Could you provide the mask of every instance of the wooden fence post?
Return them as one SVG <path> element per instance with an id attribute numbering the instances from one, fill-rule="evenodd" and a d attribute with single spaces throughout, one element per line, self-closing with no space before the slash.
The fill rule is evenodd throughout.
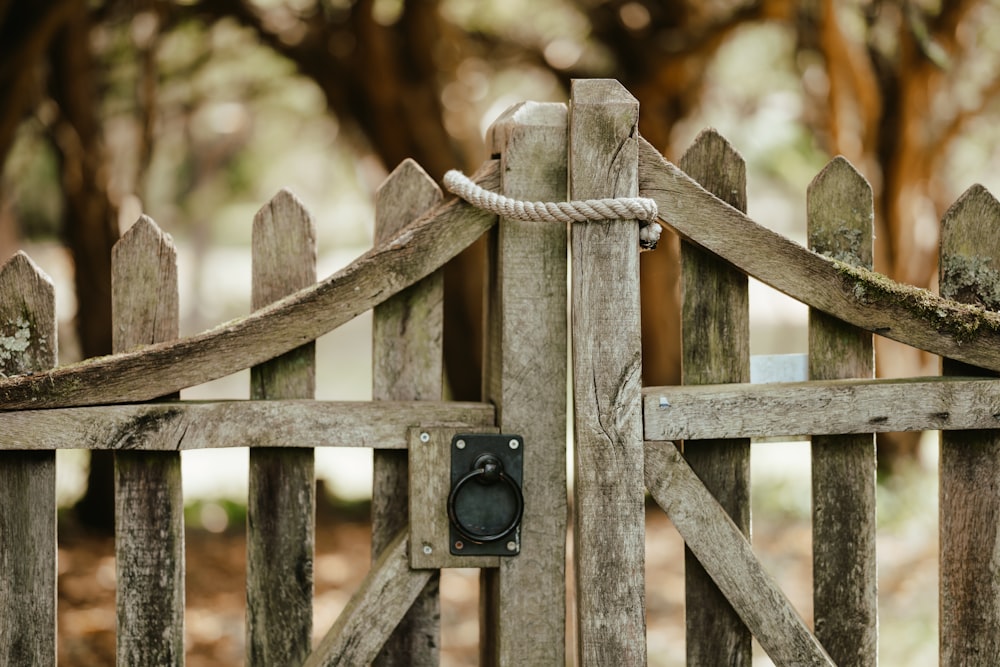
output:
<path id="1" fill-rule="evenodd" d="M 575 452 L 575 523 L 574 532 L 579 660 L 583 666 L 646 665 L 644 565 L 644 463 L 641 404 L 641 367 L 638 256 L 638 224 L 633 219 L 572 224 L 572 295 Z M 636 196 L 638 192 L 637 100 L 615 80 L 579 80 L 573 82 L 569 122 L 569 199 Z"/>
<path id="2" fill-rule="evenodd" d="M 247 665 L 300 664 L 311 652 L 315 505 L 314 451 L 305 442 L 296 447 L 275 449 L 257 448 L 250 449 L 247 551 Z M 296 197 L 284 189 L 255 215 L 252 239 L 252 307 L 256 310 L 316 282 L 316 234 L 312 217 Z M 315 342 L 311 342 L 251 369 L 251 399 L 294 399 L 315 397 Z"/>
<path id="3" fill-rule="evenodd" d="M 874 434 L 812 436 L 812 484 L 814 624 L 817 638 L 838 666 L 853 667 L 877 664 L 876 456 Z M 810 184 L 807 195 L 807 223 L 810 249 L 823 255 L 866 269 L 873 268 L 873 203 L 871 187 L 846 159 L 839 157 L 830 162 Z M 811 308 L 809 312 L 809 378 L 815 380 L 874 377 L 875 366 L 872 334 Z"/>
<path id="4" fill-rule="evenodd" d="M 440 400 L 443 392 L 443 273 L 438 271 L 373 309 L 373 400 Z M 375 245 L 385 242 L 422 214 L 439 203 L 442 197 L 440 189 L 415 161 L 405 159 L 379 187 L 375 199 Z M 375 663 L 381 667 L 416 664 L 436 665 L 439 661 L 440 633 L 439 573 L 434 572 L 420 596 L 386 642 Z M 408 452 L 375 449 L 373 453 L 372 536 L 372 559 L 375 563 L 408 522 Z"/>
<path id="5" fill-rule="evenodd" d="M 1000 431 L 941 431 L 940 460 L 940 665 L 1000 665 L 1000 577 L 998 573 L 997 555 L 1000 551 Z M 1000 221 L 1000 204 L 984 187 L 972 186 L 948 211 L 943 218 L 940 265 L 940 290 L 942 296 L 1000 311 L 1000 238 L 996 231 Z M 973 375 L 997 377 L 992 373 L 945 358 L 942 362 L 943 375 Z"/>
<path id="6" fill-rule="evenodd" d="M 682 382 L 686 385 L 749 382 L 749 308 L 747 276 L 719 258 L 687 242 L 681 243 L 683 297 L 682 316 Z M 752 638 L 750 632 L 691 552 L 685 549 L 686 601 L 685 605 L 687 661 L 689 665 L 750 664 L 752 651 Z M 685 441 L 683 451 L 687 462 L 749 540 L 750 533 L 750 439 Z M 741 211 L 746 211 L 746 167 L 742 156 L 716 131 L 701 132 L 678 165 L 706 189 Z"/>
<path id="7" fill-rule="evenodd" d="M 5 565 L 0 582 L 0 665 L 54 666 L 56 662 L 56 554 L 55 451 L 0 451 L 0 562 Z M 0 268 L 0 375 L 9 376 L 45 370 L 56 366 L 57 350 L 54 289 L 51 282 L 25 254 L 18 253 Z"/>
<path id="8" fill-rule="evenodd" d="M 500 559 L 500 568 L 483 570 L 483 623 L 482 664 L 515 665 L 563 665 L 565 661 L 565 547 L 567 516 L 566 477 L 566 398 L 567 348 L 566 225 L 558 223 L 533 223 L 501 218 L 492 235 L 484 397 L 495 404 L 500 432 L 524 436 L 523 490 L 525 501 L 519 556 Z M 499 117 L 488 133 L 488 144 L 501 161 L 501 193 L 509 197 L 537 201 L 562 201 L 566 200 L 567 110 L 564 104 L 527 103 L 514 106 Z"/>
<path id="9" fill-rule="evenodd" d="M 117 664 L 123 667 L 142 664 L 184 665 L 184 526 L 180 452 L 115 451 L 115 517 L 117 593 Z M 117 353 L 175 339 L 179 334 L 179 320 L 176 252 L 169 236 L 163 233 L 150 218 L 142 216 L 113 248 L 112 274 L 113 351 Z M 121 448 L 140 447 L 150 437 L 137 428 L 134 442 L 122 443 Z"/>

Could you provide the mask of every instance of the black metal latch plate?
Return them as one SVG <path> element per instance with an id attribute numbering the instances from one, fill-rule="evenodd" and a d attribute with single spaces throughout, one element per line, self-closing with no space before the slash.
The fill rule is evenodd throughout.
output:
<path id="1" fill-rule="evenodd" d="M 453 436 L 451 444 L 451 488 L 448 501 L 448 510 L 450 526 L 450 552 L 454 555 L 480 555 L 513 556 L 520 552 L 520 524 L 524 503 L 521 488 L 523 476 L 523 438 L 516 435 L 479 434 L 461 434 Z"/>

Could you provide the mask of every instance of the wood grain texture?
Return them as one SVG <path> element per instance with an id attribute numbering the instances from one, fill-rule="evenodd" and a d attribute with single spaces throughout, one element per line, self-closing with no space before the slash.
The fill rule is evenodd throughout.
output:
<path id="1" fill-rule="evenodd" d="M 315 481 L 313 448 L 302 447 L 310 441 L 291 440 L 292 447 L 250 449 L 247 513 L 247 610 L 246 625 L 247 665 L 299 664 L 311 652 L 312 624 L 313 570 L 315 538 Z M 316 225 L 302 203 L 289 190 L 281 190 L 254 217 L 252 240 L 252 308 L 260 309 L 316 282 Z M 251 369 L 250 399 L 307 399 L 315 397 L 315 342 L 309 342 Z"/>
<path id="2" fill-rule="evenodd" d="M 645 471 L 646 485 L 654 500 L 667 514 L 691 550 L 776 665 L 835 665 L 782 592 L 757 560 L 745 535 L 707 489 L 671 442 L 645 442 Z"/>
<path id="3" fill-rule="evenodd" d="M 443 271 L 437 271 L 376 307 L 373 314 L 373 400 L 440 400 L 443 392 Z M 430 177 L 413 160 L 406 160 L 398 166 L 380 186 L 375 196 L 375 244 L 384 242 L 441 201 L 441 191 Z M 435 664 L 439 663 L 440 625 L 439 573 L 433 573 L 425 590 L 386 643 L 375 662 L 378 667 L 417 664 Z M 372 526 L 372 560 L 376 560 L 408 521 L 408 477 L 407 452 L 378 450 L 373 453 Z"/>
<path id="4" fill-rule="evenodd" d="M 0 665 L 27 665 L 53 667 L 56 663 L 56 554 L 55 455 L 53 451 L 0 452 L 0 563 L 3 567 L 0 578 Z M 24 253 L 18 253 L 0 268 L 0 373 L 7 375 L 40 371 L 56 365 L 55 297 L 52 283 Z"/>
<path id="5" fill-rule="evenodd" d="M 572 292 L 575 455 L 575 501 L 574 554 L 576 570 L 578 656 L 582 665 L 645 665 L 644 506 L 640 386 L 641 365 L 638 266 L 638 225 L 632 219 L 603 222 L 575 223 L 572 227 Z M 637 192 L 637 130 L 638 102 L 615 80 L 578 80 L 573 83 L 569 122 L 569 199 L 636 196 Z"/>
<path id="6" fill-rule="evenodd" d="M 495 216 L 453 198 L 432 210 L 404 230 L 332 276 L 248 316 L 228 322 L 200 334 L 174 342 L 154 345 L 144 350 L 103 357 L 28 376 L 0 379 L 0 410 L 79 406 L 141 401 L 215 379 L 268 360 L 321 336 L 434 272 L 478 238 L 495 223 Z M 499 167 L 496 161 L 487 161 L 472 178 L 482 186 L 495 191 L 499 186 Z"/>
<path id="7" fill-rule="evenodd" d="M 683 240 L 681 246 L 683 298 L 682 313 L 682 382 L 686 385 L 750 381 L 749 297 L 747 276 L 720 258 Z M 691 665 L 749 665 L 752 658 L 752 638 L 749 631 L 690 551 L 685 549 L 686 602 L 685 609 L 687 662 Z M 744 534 L 750 536 L 750 439 L 684 442 L 684 454 L 690 466 Z M 706 130 L 699 135 L 680 161 L 681 168 L 707 190 L 740 211 L 746 210 L 746 166 L 742 156 L 715 130 Z"/>
<path id="8" fill-rule="evenodd" d="M 184 524 L 180 453 L 172 452 L 121 451 L 115 453 L 115 538 L 117 589 L 116 663 L 121 667 L 140 664 L 184 665 Z M 112 283 L 113 351 L 121 352 L 176 339 L 179 329 L 178 282 L 175 248 L 170 237 L 158 228 L 153 220 L 143 215 L 116 244 L 112 254 Z"/>
<path id="9" fill-rule="evenodd" d="M 939 470 L 940 479 L 939 518 L 940 543 L 940 665 L 1000 665 L 1000 431 L 942 431 Z M 942 295 L 996 310 L 1000 305 L 1000 239 L 996 232 L 1000 219 L 1000 203 L 981 186 L 973 186 L 944 215 L 941 240 L 940 285 Z M 944 375 L 997 375 L 944 358 L 942 368 Z"/>
<path id="10" fill-rule="evenodd" d="M 898 284 L 879 274 L 823 257 L 759 225 L 736 209 L 715 198 L 677 167 L 668 162 L 647 142 L 640 138 L 640 195 L 656 199 L 662 221 L 688 240 L 718 255 L 751 276 L 808 305 L 863 329 L 927 351 L 995 370 L 1000 370 L 1000 313 L 987 311 L 938 297 L 924 290 Z"/>
<path id="11" fill-rule="evenodd" d="M 159 403 L 11 412 L 0 414 L 0 450 L 99 449 L 186 450 L 233 447 L 293 447 L 305 441 L 316 447 L 369 447 L 383 449 L 407 449 L 407 428 L 423 422 L 469 428 L 493 426 L 495 412 L 493 406 L 477 403 L 416 401 L 395 402 L 308 401 L 279 401 L 167 402 Z"/>
<path id="12" fill-rule="evenodd" d="M 483 630 L 494 629 L 489 641 L 482 642 L 482 664 L 513 665 L 565 665 L 565 634 L 567 493 L 566 473 L 567 291 L 566 225 L 500 219 L 491 243 L 493 262 L 490 284 L 485 398 L 497 406 L 500 432 L 521 435 L 525 441 L 523 480 L 525 506 L 521 532 L 521 552 L 515 557 L 500 559 L 500 569 L 484 571 Z M 501 194 L 517 199 L 532 201 L 565 201 L 567 193 L 567 105 L 528 102 L 511 107 L 495 121 L 487 135 L 492 155 L 501 155 Z"/>
<path id="13" fill-rule="evenodd" d="M 474 556 L 454 555 L 450 553 L 449 519 L 447 513 L 447 504 L 451 486 L 450 463 L 452 438 L 459 433 L 469 433 L 469 429 L 446 427 L 429 423 L 429 425 L 412 428 L 409 432 L 409 468 L 411 493 L 409 498 L 410 542 L 414 547 L 410 555 L 411 567 L 419 569 L 468 568 L 497 568 L 501 562 L 498 556 Z M 492 426 L 483 426 L 470 432 L 481 433 L 495 433 L 499 430 Z M 421 439 L 421 435 L 427 433 L 426 441 Z"/>
<path id="14" fill-rule="evenodd" d="M 430 579 L 432 570 L 410 570 L 408 554 L 409 548 L 408 527 L 404 527 L 374 564 L 360 587 L 315 650 L 303 663 L 303 667 L 323 667 L 337 665 L 348 667 L 371 664 L 386 640 Z"/>
<path id="15" fill-rule="evenodd" d="M 949 429 L 990 429 L 1000 427 L 1000 381 L 982 379 L 932 378 L 815 381 L 756 385 L 736 384 L 687 387 L 650 387 L 643 390 L 645 439 L 668 440 L 742 437 L 761 438 L 774 436 L 819 435 Z"/>
<path id="16" fill-rule="evenodd" d="M 876 455 L 874 434 L 813 436 L 811 446 L 812 468 L 813 562 L 814 620 L 817 638 L 840 667 L 874 666 L 878 663 L 877 572 L 876 543 Z M 810 184 L 807 195 L 807 224 L 810 249 L 822 255 L 866 269 L 873 268 L 873 198 L 870 186 L 845 158 L 839 157 L 830 162 Z M 809 310 L 809 378 L 819 380 L 875 377 L 873 335 L 814 309 Z"/>

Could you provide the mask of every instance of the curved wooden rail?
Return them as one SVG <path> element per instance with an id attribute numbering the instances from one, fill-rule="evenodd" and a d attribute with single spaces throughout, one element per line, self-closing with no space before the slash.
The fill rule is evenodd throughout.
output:
<path id="1" fill-rule="evenodd" d="M 271 359 L 331 331 L 437 270 L 488 230 L 497 218 L 454 198 L 428 212 L 385 243 L 375 247 L 347 267 L 314 286 L 299 291 L 267 307 L 194 336 L 136 351 L 98 358 L 36 374 L 0 379 L 0 410 L 33 409 L 133 402 L 148 400 L 224 376 Z M 499 160 L 486 162 L 472 178 L 482 186 L 493 191 L 499 189 Z"/>
<path id="2" fill-rule="evenodd" d="M 661 221 L 676 231 L 685 239 L 721 257 L 749 275 L 806 304 L 863 329 L 933 353 L 1000 372 L 1000 314 L 941 298 L 925 290 L 897 283 L 880 274 L 826 258 L 756 223 L 744 214 L 710 194 L 680 169 L 666 160 L 646 140 L 640 140 L 640 195 L 654 199 L 658 204 Z"/>

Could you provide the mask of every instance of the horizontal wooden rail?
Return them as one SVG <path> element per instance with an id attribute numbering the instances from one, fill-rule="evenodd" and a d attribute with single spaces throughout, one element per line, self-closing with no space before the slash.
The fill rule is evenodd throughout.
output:
<path id="1" fill-rule="evenodd" d="M 694 386 L 650 387 L 643 389 L 644 415 L 644 439 L 651 440 L 704 439 L 891 432 L 902 431 L 988 429 L 1000 427 L 1000 381 L 992 379 L 951 377 L 926 377 L 922 378 L 864 380 L 840 380 L 761 384 L 727 384 Z"/>
<path id="2" fill-rule="evenodd" d="M 496 421 L 493 405 L 477 403 L 410 401 L 333 402 L 305 400 L 273 401 L 173 402 L 19 411 L 0 414 L 0 450 L 110 449 L 115 450 L 143 449 L 164 451 L 235 447 L 370 447 L 382 449 L 406 449 L 408 427 L 424 424 L 474 429 L 492 427 Z"/>
<path id="3" fill-rule="evenodd" d="M 665 160 L 655 148 L 644 140 L 640 140 L 640 195 L 657 201 L 661 220 L 686 239 L 721 257 L 746 273 L 801 302 L 863 329 L 936 354 L 1000 372 L 1000 314 L 939 297 L 925 290 L 897 283 L 882 275 L 822 256 L 762 226 L 705 190 L 676 166 Z"/>
<path id="4" fill-rule="evenodd" d="M 331 331 L 437 270 L 478 238 L 494 224 L 497 217 L 454 198 L 438 206 L 331 277 L 252 313 L 194 336 L 132 352 L 98 358 L 44 372 L 0 379 L 0 411 L 132 402 L 147 400 L 215 379 L 274 358 Z M 494 191 L 499 188 L 499 162 L 488 160 L 472 178 L 483 187 Z"/>

